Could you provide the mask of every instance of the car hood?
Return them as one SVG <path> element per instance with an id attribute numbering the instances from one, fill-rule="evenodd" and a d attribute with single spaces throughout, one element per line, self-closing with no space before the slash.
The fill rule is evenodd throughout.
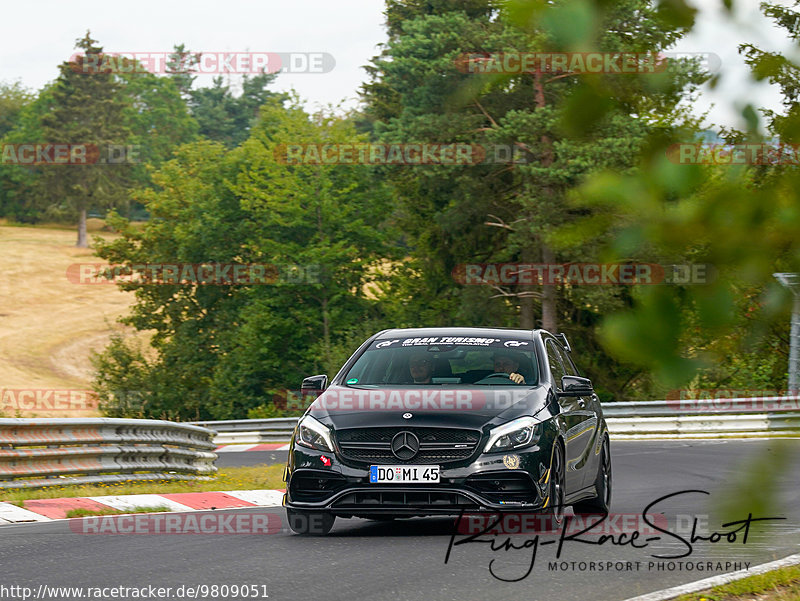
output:
<path id="1" fill-rule="evenodd" d="M 473 387 L 469 388 L 413 387 L 374 388 L 343 386 L 332 386 L 313 402 L 307 411 L 318 420 L 336 429 L 374 427 L 416 426 L 421 427 L 455 427 L 473 429 L 481 429 L 504 423 L 519 416 L 539 414 L 547 405 L 547 387 Z"/>

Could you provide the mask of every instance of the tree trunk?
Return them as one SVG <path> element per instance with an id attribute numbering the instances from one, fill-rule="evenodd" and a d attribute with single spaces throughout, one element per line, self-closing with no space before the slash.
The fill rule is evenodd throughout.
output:
<path id="1" fill-rule="evenodd" d="M 81 208 L 80 211 L 78 229 L 78 235 L 77 242 L 76 246 L 80 248 L 88 248 L 87 233 L 87 212 L 85 208 Z"/>
<path id="2" fill-rule="evenodd" d="M 557 328 L 556 289 L 554 284 L 545 283 L 542 287 L 542 328 L 552 333 L 557 333 Z M 542 242 L 542 262 L 551 267 L 555 262 L 555 256 L 553 252 L 546 243 Z"/>
<path id="3" fill-rule="evenodd" d="M 323 296 L 321 301 L 323 328 L 323 359 L 325 367 L 325 373 L 332 377 L 335 373 L 335 367 L 331 365 L 331 329 L 329 305 L 329 299 L 327 296 L 327 291 L 323 291 Z M 318 232 L 323 239 L 327 240 L 327 234 L 324 227 L 323 218 L 321 208 L 321 191 L 319 185 L 320 173 L 318 169 L 315 183 L 317 203 L 316 206 L 316 213 Z"/>
<path id="4" fill-rule="evenodd" d="M 332 378 L 334 374 L 330 369 L 334 369 L 331 364 L 331 343 L 330 320 L 328 301 L 328 297 L 323 297 L 322 302 L 323 333 L 324 357 L 323 359 L 326 367 L 326 373 Z"/>
<path id="5" fill-rule="evenodd" d="M 552 333 L 557 333 L 557 321 L 556 302 L 557 298 L 555 285 L 544 282 L 542 286 L 542 328 Z M 546 107 L 546 101 L 544 93 L 544 84 L 541 72 L 536 72 L 534 76 L 534 91 L 536 107 L 541 108 Z M 541 165 L 546 168 L 552 166 L 554 159 L 552 141 L 547 135 L 541 135 L 541 142 L 543 151 Z M 556 261 L 554 251 L 541 239 L 542 262 L 550 268 Z M 549 186 L 545 186 L 542 191 L 551 200 L 555 192 Z"/>
<path id="6" fill-rule="evenodd" d="M 535 328 L 534 313 L 534 305 L 532 296 L 524 296 L 520 298 L 520 328 L 522 329 L 531 330 Z M 523 289 L 531 289 L 531 286 L 524 286 Z"/>
<path id="7" fill-rule="evenodd" d="M 536 327 L 534 315 L 534 301 L 533 292 L 541 286 L 527 285 L 521 285 L 519 289 L 525 295 L 520 297 L 519 301 L 520 307 L 520 328 L 531 330 Z M 525 249 L 521 254 L 522 264 L 534 263 L 530 250 Z"/>

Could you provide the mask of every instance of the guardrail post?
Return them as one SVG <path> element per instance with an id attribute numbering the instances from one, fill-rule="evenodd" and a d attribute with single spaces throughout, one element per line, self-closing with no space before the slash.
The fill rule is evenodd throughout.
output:
<path id="1" fill-rule="evenodd" d="M 793 307 L 791 320 L 790 337 L 790 352 L 788 366 L 788 386 L 790 394 L 797 394 L 800 389 L 800 281 L 799 274 L 795 273 L 776 273 L 772 275 L 785 287 L 790 290 L 793 296 Z"/>

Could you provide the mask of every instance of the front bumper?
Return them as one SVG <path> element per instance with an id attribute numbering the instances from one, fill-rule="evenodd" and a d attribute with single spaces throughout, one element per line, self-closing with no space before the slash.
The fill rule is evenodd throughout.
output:
<path id="1" fill-rule="evenodd" d="M 287 470 L 287 485 L 283 505 L 296 510 L 322 511 L 345 517 L 363 515 L 454 515 L 464 512 L 480 511 L 503 512 L 537 511 L 546 507 L 548 502 L 550 453 L 543 447 L 534 445 L 514 453 L 481 454 L 471 462 L 440 466 L 440 484 L 370 484 L 368 467 L 357 467 L 343 463 L 334 454 L 320 452 L 293 445 Z M 322 456 L 331 461 L 329 466 L 323 465 Z"/>

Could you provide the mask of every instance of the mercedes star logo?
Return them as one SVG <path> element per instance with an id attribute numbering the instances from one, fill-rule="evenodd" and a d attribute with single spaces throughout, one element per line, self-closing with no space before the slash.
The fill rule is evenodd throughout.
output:
<path id="1" fill-rule="evenodd" d="M 420 447 L 420 441 L 414 433 L 407 431 L 402 431 L 395 435 L 391 442 L 391 449 L 394 455 L 399 459 L 405 461 L 409 460 L 416 456 Z"/>

